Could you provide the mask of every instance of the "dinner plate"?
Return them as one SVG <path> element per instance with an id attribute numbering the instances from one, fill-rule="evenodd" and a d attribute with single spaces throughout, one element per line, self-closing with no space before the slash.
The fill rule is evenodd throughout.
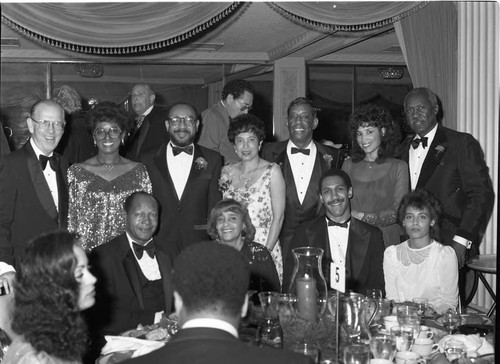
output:
<path id="1" fill-rule="evenodd" d="M 484 315 L 474 314 L 461 314 L 461 325 L 491 325 L 493 324 L 492 320 L 488 317 Z M 443 316 L 440 316 L 435 319 L 435 321 L 438 325 L 443 326 L 442 317 Z"/>

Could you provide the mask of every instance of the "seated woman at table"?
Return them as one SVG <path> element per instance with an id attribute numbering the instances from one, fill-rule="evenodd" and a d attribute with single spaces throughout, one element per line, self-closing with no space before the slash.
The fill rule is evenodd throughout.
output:
<path id="1" fill-rule="evenodd" d="M 88 121 L 91 126 L 94 143 L 97 147 L 97 154 L 84 162 L 72 165 L 68 170 L 69 203 L 68 220 L 68 230 L 80 234 L 82 246 L 87 252 L 121 234 L 125 231 L 125 214 L 122 207 L 126 198 L 134 192 L 143 191 L 151 193 L 152 189 L 149 175 L 144 165 L 127 159 L 121 156 L 119 152 L 131 120 L 126 112 L 113 102 L 101 102 L 90 112 Z"/>
<path id="2" fill-rule="evenodd" d="M 23 260 L 18 267 L 14 284 L 14 305 L 11 324 L 14 338 L 2 363 L 46 364 L 80 363 L 87 348 L 87 335 L 85 322 L 80 312 L 93 306 L 95 302 L 94 293 L 96 278 L 90 273 L 87 258 L 75 235 L 67 232 L 52 232 L 41 235 L 28 243 Z"/>
<path id="3" fill-rule="evenodd" d="M 250 279 L 249 290 L 264 291 L 280 291 L 280 285 L 275 265 L 268 249 L 264 246 L 253 241 L 255 234 L 255 229 L 252 223 L 247 210 L 243 205 L 232 199 L 225 199 L 218 202 L 211 211 L 208 221 L 208 233 L 212 239 L 220 243 L 231 246 L 240 251 L 249 265 L 251 274 Z"/>
<path id="4" fill-rule="evenodd" d="M 398 218 L 410 239 L 400 244 L 385 249 L 383 267 L 384 271 L 386 295 L 388 299 L 392 299 L 398 302 L 411 301 L 415 298 L 420 297 L 427 299 L 436 312 L 441 313 L 451 308 L 456 310 L 458 303 L 458 264 L 456 255 L 452 247 L 440 244 L 435 238 L 439 236 L 439 225 L 442 213 L 441 203 L 430 193 L 422 189 L 418 189 L 404 196 L 398 210 Z"/>

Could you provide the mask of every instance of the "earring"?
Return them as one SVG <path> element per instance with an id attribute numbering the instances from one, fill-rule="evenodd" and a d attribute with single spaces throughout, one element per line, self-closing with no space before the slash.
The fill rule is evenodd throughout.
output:
<path id="1" fill-rule="evenodd" d="M 124 140 L 122 137 L 121 142 L 122 147 L 124 144 Z"/>
<path id="2" fill-rule="evenodd" d="M 97 144 L 95 138 L 93 141 L 94 141 L 94 145 L 96 148 Z"/>

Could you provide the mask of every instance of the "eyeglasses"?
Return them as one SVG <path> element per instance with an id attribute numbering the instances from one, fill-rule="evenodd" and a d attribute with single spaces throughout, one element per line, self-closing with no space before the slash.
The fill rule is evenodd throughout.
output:
<path id="1" fill-rule="evenodd" d="M 304 121 L 302 122 L 307 122 L 311 121 L 312 118 L 311 115 L 307 114 L 290 114 L 292 115 L 288 116 L 288 121 L 293 122 L 294 122 L 297 120 Z"/>
<path id="2" fill-rule="evenodd" d="M 191 127 L 195 125 L 196 119 L 192 117 L 183 117 L 173 116 L 175 117 L 171 117 L 168 119 L 172 126 L 178 126 L 182 123 L 180 122 L 184 122 L 186 126 Z"/>
<path id="3" fill-rule="evenodd" d="M 244 103 L 242 100 L 238 99 L 235 100 L 241 105 L 243 105 L 240 109 L 241 112 L 250 111 L 252 109 L 252 105 Z"/>
<path id="4" fill-rule="evenodd" d="M 114 139 L 120 137 L 122 131 L 118 128 L 108 128 L 110 129 L 96 128 L 94 132 L 94 136 L 98 139 L 105 139 L 107 134 L 110 138 Z"/>
<path id="5" fill-rule="evenodd" d="M 43 129 L 48 129 L 51 125 L 55 128 L 54 129 L 59 131 L 64 129 L 65 125 L 65 122 L 59 121 L 39 120 L 33 119 L 35 118 L 30 117 L 31 121 L 32 120 L 39 125 Z"/>

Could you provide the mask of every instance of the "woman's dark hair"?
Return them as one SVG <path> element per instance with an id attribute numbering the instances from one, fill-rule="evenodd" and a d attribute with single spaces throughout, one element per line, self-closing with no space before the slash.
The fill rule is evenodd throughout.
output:
<path id="1" fill-rule="evenodd" d="M 126 111 L 115 103 L 107 101 L 104 101 L 97 104 L 89 113 L 87 121 L 91 132 L 93 133 L 98 123 L 103 122 L 115 123 L 122 131 L 128 131 L 132 128 L 133 120 Z"/>
<path id="2" fill-rule="evenodd" d="M 358 162 L 364 159 L 365 153 L 359 145 L 357 141 L 357 133 L 359 127 L 374 127 L 378 128 L 380 134 L 381 142 L 378 152 L 377 163 L 382 163 L 386 158 L 390 158 L 396 156 L 396 150 L 401 141 L 401 136 L 398 128 L 394 125 L 394 121 L 390 113 L 386 108 L 372 104 L 366 104 L 355 109 L 349 120 L 352 142 L 352 146 L 351 155 L 354 162 Z M 385 128 L 385 134 L 382 133 L 382 128 Z"/>
<path id="3" fill-rule="evenodd" d="M 266 135 L 264 123 L 256 116 L 251 114 L 242 114 L 231 120 L 229 125 L 228 134 L 228 138 L 231 143 L 234 144 L 236 136 L 242 133 L 250 132 L 255 134 L 260 142 L 264 140 Z"/>
<path id="4" fill-rule="evenodd" d="M 442 212 L 443 214 L 442 206 L 439 200 L 431 193 L 424 189 L 417 189 L 406 194 L 402 199 L 399 206 L 397 215 L 400 224 L 402 227 L 408 207 L 412 207 L 419 210 L 428 209 L 430 220 L 434 220 L 434 225 L 430 227 L 430 237 L 438 241 Z"/>
<path id="5" fill-rule="evenodd" d="M 219 240 L 219 235 L 216 226 L 217 219 L 225 212 L 229 211 L 240 215 L 242 219 L 243 223 L 242 234 L 245 243 L 252 242 L 255 236 L 255 228 L 253 225 L 249 216 L 247 208 L 237 201 L 233 199 L 225 199 L 218 202 L 212 209 L 209 216 L 208 221 L 208 228 L 207 230 L 210 237 L 214 240 Z"/>
<path id="6" fill-rule="evenodd" d="M 26 248 L 24 257 L 18 268 L 14 285 L 14 306 L 12 322 L 12 330 L 21 336 L 38 352 L 43 351 L 50 355 L 65 360 L 81 360 L 87 346 L 87 330 L 78 306 L 79 294 L 80 289 L 74 273 L 77 266 L 77 258 L 74 252 L 74 246 L 78 244 L 76 235 L 66 232 L 57 231 L 41 235 L 29 242 Z"/>

